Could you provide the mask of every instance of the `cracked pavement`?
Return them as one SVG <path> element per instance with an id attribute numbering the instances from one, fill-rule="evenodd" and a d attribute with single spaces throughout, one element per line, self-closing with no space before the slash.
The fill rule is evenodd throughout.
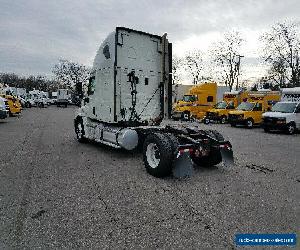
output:
<path id="1" fill-rule="evenodd" d="M 234 238 L 236 233 L 299 233 L 300 133 L 293 136 L 277 133 L 267 134 L 261 129 L 232 128 L 228 125 L 202 125 L 206 128 L 218 130 L 233 143 L 236 166 L 232 168 L 226 168 L 221 165 L 210 169 L 198 168 L 190 179 L 180 180 L 171 177 L 163 179 L 154 178 L 145 172 L 141 153 L 113 149 L 93 143 L 81 144 L 76 141 L 73 127 L 74 107 L 65 108 L 49 107 L 44 109 L 33 108 L 24 110 L 21 116 L 0 120 L 0 249 L 23 248 L 27 249 L 40 248 L 72 248 L 131 249 L 144 248 L 201 249 L 205 248 L 226 249 L 235 249 Z"/>

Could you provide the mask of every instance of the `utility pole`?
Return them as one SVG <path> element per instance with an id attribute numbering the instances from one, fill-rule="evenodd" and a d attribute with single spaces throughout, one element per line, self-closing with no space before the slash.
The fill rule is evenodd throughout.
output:
<path id="1" fill-rule="evenodd" d="M 237 79 L 236 90 L 238 90 L 239 86 L 238 79 L 240 72 L 240 66 L 241 58 L 245 56 L 240 55 L 236 55 L 237 59 L 238 58 L 236 66 L 237 68 Z"/>

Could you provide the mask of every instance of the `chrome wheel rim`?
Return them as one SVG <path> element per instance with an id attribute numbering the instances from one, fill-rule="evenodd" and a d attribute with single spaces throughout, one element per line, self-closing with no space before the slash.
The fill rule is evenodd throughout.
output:
<path id="1" fill-rule="evenodd" d="M 160 162 L 160 154 L 158 146 L 154 143 L 149 143 L 147 146 L 146 152 L 146 156 L 147 160 L 148 163 L 151 168 L 157 168 Z"/>

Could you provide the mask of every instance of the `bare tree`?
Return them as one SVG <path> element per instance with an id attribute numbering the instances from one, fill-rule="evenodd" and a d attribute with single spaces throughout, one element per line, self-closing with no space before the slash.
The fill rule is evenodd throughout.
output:
<path id="1" fill-rule="evenodd" d="M 213 62 L 216 66 L 216 70 L 227 87 L 228 86 L 231 91 L 235 82 L 236 82 L 236 90 L 238 87 L 238 77 L 240 74 L 240 70 L 241 58 L 240 51 L 242 44 L 244 40 L 242 38 L 240 33 L 236 31 L 231 31 L 224 34 L 223 38 L 218 42 L 214 44 L 211 53 Z"/>
<path id="2" fill-rule="evenodd" d="M 185 55 L 184 62 L 184 66 L 193 79 L 193 83 L 196 84 L 201 80 L 204 78 L 201 74 L 203 69 L 203 55 L 201 51 L 199 50 L 193 50 L 195 51 L 190 51 Z"/>
<path id="3" fill-rule="evenodd" d="M 181 79 L 181 74 L 180 70 L 181 71 L 183 67 L 183 60 L 182 58 L 177 56 L 173 56 L 172 61 L 172 84 L 175 85 L 179 83 Z"/>
<path id="4" fill-rule="evenodd" d="M 270 31 L 263 34 L 260 39 L 264 42 L 263 51 L 263 59 L 271 65 L 271 71 L 276 73 L 278 75 L 283 79 L 287 75 L 290 82 L 292 86 L 300 86 L 300 66 L 299 62 L 300 50 L 299 24 L 295 22 L 284 22 L 275 24 Z M 283 82 L 280 83 L 283 84 Z"/>
<path id="5" fill-rule="evenodd" d="M 70 88 L 75 88 L 75 90 L 78 94 L 82 92 L 82 84 L 86 83 L 90 75 L 90 69 L 87 67 L 81 64 L 69 61 L 70 60 L 60 59 L 59 61 L 54 67 L 52 71 L 55 75 L 57 80 L 62 83 L 65 87 Z"/>
<path id="6" fill-rule="evenodd" d="M 287 87 L 287 83 L 286 83 L 288 80 L 287 73 L 287 69 L 285 61 L 281 58 L 277 58 L 279 59 L 273 61 L 268 71 L 268 78 L 272 81 L 274 86 L 277 85 L 280 87 Z"/>

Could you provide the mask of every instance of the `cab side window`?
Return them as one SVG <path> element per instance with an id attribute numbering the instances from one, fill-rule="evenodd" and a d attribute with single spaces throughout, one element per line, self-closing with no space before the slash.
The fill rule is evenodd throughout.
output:
<path id="1" fill-rule="evenodd" d="M 94 94 L 95 90 L 95 76 L 94 76 L 90 78 L 89 80 L 88 89 L 88 93 L 86 94 L 90 95 Z"/>
<path id="2" fill-rule="evenodd" d="M 257 103 L 254 108 L 253 111 L 262 111 L 262 104 L 261 103 Z"/>
<path id="3" fill-rule="evenodd" d="M 207 102 L 213 102 L 213 96 L 208 96 L 207 98 Z"/>
<path id="4" fill-rule="evenodd" d="M 226 109 L 234 109 L 234 105 L 233 101 L 230 101 L 228 104 L 228 105 Z"/>
<path id="5" fill-rule="evenodd" d="M 300 113 L 300 104 L 298 104 L 297 109 L 296 107 L 295 113 Z"/>

